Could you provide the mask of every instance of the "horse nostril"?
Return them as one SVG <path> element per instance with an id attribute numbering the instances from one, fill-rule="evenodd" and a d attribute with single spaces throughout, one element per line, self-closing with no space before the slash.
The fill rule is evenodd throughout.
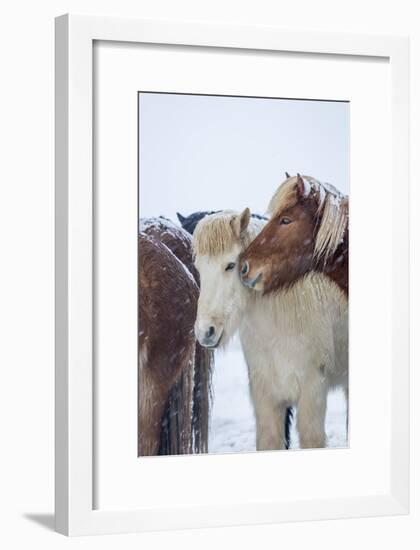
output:
<path id="1" fill-rule="evenodd" d="M 243 264 L 241 271 L 241 275 L 245 276 L 248 273 L 249 269 L 249 265 L 247 261 L 246 260 Z"/>
<path id="2" fill-rule="evenodd" d="M 210 326 L 205 335 L 207 337 L 205 338 L 210 338 L 215 334 L 215 330 L 214 326 Z"/>

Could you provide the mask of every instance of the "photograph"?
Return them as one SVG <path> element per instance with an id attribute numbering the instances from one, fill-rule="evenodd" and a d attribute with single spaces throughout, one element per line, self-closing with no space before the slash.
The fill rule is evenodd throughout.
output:
<path id="1" fill-rule="evenodd" d="M 138 401 L 137 438 L 138 458 L 146 456 L 336 448 L 351 447 L 349 435 L 348 370 L 350 118 L 350 102 L 344 101 L 138 91 Z"/>
<path id="2" fill-rule="evenodd" d="M 1 550 L 107 550 L 119 545 L 125 550 L 254 550 L 279 546 L 300 550 L 361 550 L 372 541 L 381 550 L 420 550 L 420 420 L 418 401 L 420 353 L 420 254 L 420 185 L 413 185 L 420 170 L 420 30 L 417 3 L 351 2 L 268 2 L 171 0 L 58 2 L 19 0 L 2 5 L 3 96 L 0 132 L 4 131 L 2 169 L 2 340 L 2 496 Z"/>

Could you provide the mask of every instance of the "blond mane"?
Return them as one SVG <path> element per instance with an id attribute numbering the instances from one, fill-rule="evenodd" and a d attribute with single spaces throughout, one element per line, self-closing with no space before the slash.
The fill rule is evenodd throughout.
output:
<path id="1" fill-rule="evenodd" d="M 226 253 L 232 249 L 234 245 L 239 244 L 244 250 L 260 231 L 266 222 L 262 220 L 251 218 L 247 227 L 238 238 L 233 228 L 232 223 L 240 214 L 236 212 L 228 210 L 209 215 L 202 219 L 197 225 L 194 231 L 192 240 L 194 256 L 201 255 L 206 255 L 215 256 Z"/>
<path id="2" fill-rule="evenodd" d="M 348 220 L 349 208 L 348 197 L 344 195 L 333 186 L 327 183 L 321 182 L 310 176 L 301 176 L 304 183 L 304 191 L 306 196 L 313 195 L 317 199 L 319 211 L 322 212 L 321 219 L 315 243 L 315 255 L 319 258 L 324 258 L 325 262 L 332 255 L 343 240 L 344 234 L 348 227 Z M 269 216 L 273 216 L 283 211 L 296 205 L 298 201 L 298 196 L 296 190 L 296 185 L 298 181 L 298 177 L 294 176 L 286 179 L 279 187 L 270 201 L 268 208 Z"/>

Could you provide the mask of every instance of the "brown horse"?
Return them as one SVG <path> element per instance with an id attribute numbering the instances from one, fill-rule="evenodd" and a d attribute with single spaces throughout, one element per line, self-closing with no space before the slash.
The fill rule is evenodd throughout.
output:
<path id="1" fill-rule="evenodd" d="M 322 183 L 311 177 L 298 175 L 294 177 L 289 177 L 278 189 L 270 201 L 269 210 L 271 217 L 269 222 L 244 252 L 241 259 L 240 268 L 241 277 L 244 284 L 250 287 L 267 293 L 290 286 L 305 275 L 312 271 L 323 273 L 336 283 L 348 297 L 348 198 L 331 185 Z"/>
<path id="2" fill-rule="evenodd" d="M 211 395 L 211 375 L 213 360 L 213 351 L 204 349 L 194 340 L 194 325 L 199 291 L 197 273 L 193 265 L 191 249 L 191 238 L 188 233 L 163 218 L 142 221 L 138 239 L 139 277 L 139 388 L 138 455 L 183 454 L 195 452 L 208 452 L 208 426 Z"/>

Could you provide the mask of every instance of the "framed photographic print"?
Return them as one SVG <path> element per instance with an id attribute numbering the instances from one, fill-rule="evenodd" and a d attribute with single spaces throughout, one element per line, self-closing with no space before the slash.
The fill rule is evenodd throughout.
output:
<path id="1" fill-rule="evenodd" d="M 56 529 L 65 534 L 91 534 L 397 514 L 407 513 L 409 504 L 408 303 L 408 44 L 405 38 L 298 32 L 277 29 L 147 21 L 69 15 L 56 19 Z"/>

